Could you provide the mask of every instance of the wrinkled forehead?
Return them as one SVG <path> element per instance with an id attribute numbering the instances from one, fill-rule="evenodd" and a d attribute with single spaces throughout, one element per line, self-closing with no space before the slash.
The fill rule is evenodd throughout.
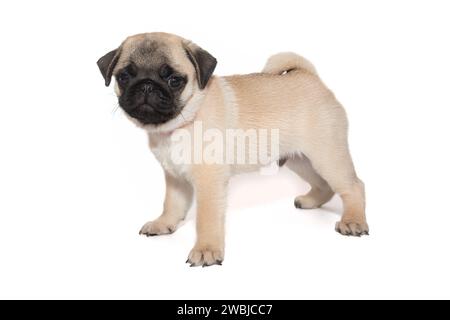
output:
<path id="1" fill-rule="evenodd" d="M 118 62 L 115 70 L 119 70 L 125 67 L 131 63 L 134 63 L 138 68 L 147 69 L 159 69 L 163 64 L 167 64 L 181 72 L 189 72 L 189 65 L 186 63 L 189 62 L 181 42 L 172 40 L 155 39 L 151 37 L 144 37 L 127 39 L 122 45 L 120 58 Z"/>

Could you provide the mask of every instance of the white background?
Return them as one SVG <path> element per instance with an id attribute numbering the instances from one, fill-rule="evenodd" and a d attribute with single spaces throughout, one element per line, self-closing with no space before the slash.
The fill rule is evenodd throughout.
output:
<path id="1" fill-rule="evenodd" d="M 0 2 L 1 61 L 0 97 L 0 298 L 211 298 L 450 298 L 450 212 L 448 203 L 450 112 L 450 56 L 449 35 L 450 25 L 448 1 L 222 1 L 110 1 L 28 1 Z M 219 60 L 216 75 L 260 71 L 268 56 L 279 51 L 295 51 L 311 59 L 324 80 L 345 106 L 350 120 L 350 143 L 357 171 L 366 184 L 370 238 L 345 238 L 334 232 L 334 224 L 340 218 L 341 204 L 337 197 L 318 211 L 295 210 L 293 197 L 308 190 L 308 186 L 285 168 L 276 177 L 264 177 L 257 174 L 235 178 L 231 186 L 227 219 L 226 258 L 223 267 L 189 268 L 184 262 L 195 240 L 193 211 L 186 222 L 174 235 L 157 238 L 138 237 L 139 227 L 160 214 L 164 193 L 163 171 L 148 149 L 145 134 L 133 125 L 117 109 L 112 87 L 106 89 L 95 62 L 99 57 L 118 46 L 126 36 L 147 31 L 173 32 L 193 40 L 213 54 Z"/>

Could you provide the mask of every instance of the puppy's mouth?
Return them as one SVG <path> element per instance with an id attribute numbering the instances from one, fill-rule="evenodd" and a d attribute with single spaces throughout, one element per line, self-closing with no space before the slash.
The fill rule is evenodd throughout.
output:
<path id="1" fill-rule="evenodd" d="M 147 103 L 144 103 L 137 106 L 130 110 L 127 108 L 122 108 L 127 112 L 129 116 L 136 119 L 144 125 L 149 124 L 162 124 L 172 119 L 177 116 L 180 112 L 172 108 L 156 108 L 151 105 Z"/>

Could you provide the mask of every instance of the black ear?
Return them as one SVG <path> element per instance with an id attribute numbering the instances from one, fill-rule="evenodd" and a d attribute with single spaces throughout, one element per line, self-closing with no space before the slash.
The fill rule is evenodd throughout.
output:
<path id="1" fill-rule="evenodd" d="M 204 89 L 213 73 L 215 68 L 217 64 L 217 60 L 210 54 L 195 44 L 191 42 L 185 44 L 185 50 L 190 60 L 193 64 L 195 68 L 198 82 L 200 89 Z"/>
<path id="2" fill-rule="evenodd" d="M 106 87 L 107 85 L 108 87 L 111 81 L 113 71 L 118 60 L 120 56 L 120 48 L 117 49 L 109 52 L 98 60 L 97 64 L 103 77 L 104 77 Z"/>

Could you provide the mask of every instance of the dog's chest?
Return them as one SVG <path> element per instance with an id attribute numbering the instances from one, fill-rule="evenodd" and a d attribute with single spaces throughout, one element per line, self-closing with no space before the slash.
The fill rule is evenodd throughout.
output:
<path id="1" fill-rule="evenodd" d="M 175 176 L 181 176 L 185 175 L 188 169 L 188 164 L 181 161 L 175 157 L 173 153 L 176 149 L 180 147 L 178 142 L 172 141 L 169 135 L 160 135 L 156 136 L 149 136 L 150 143 L 150 147 L 153 153 L 158 160 L 166 171 Z"/>

